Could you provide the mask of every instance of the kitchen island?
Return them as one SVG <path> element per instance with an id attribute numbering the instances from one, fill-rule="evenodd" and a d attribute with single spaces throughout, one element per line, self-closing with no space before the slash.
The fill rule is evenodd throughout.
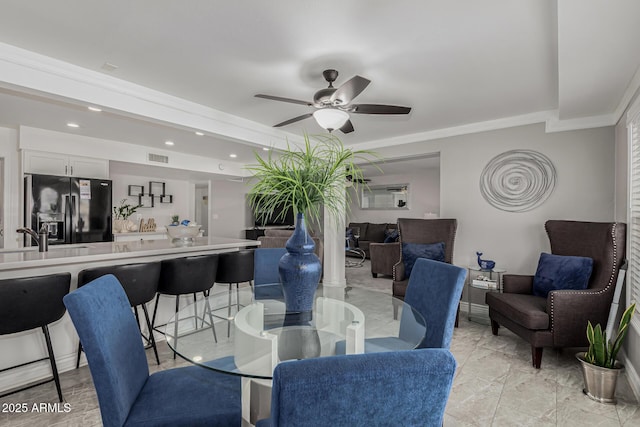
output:
<path id="1" fill-rule="evenodd" d="M 169 239 L 98 243 L 50 246 L 48 252 L 40 253 L 36 247 L 0 250 L 0 279 L 36 276 L 67 272 L 71 273 L 71 291 L 77 288 L 77 274 L 83 269 L 113 265 L 159 261 L 167 259 L 234 251 L 244 248 L 256 246 L 260 243 L 254 240 L 233 239 L 210 236 L 196 238 L 192 241 L 173 241 Z M 31 331 L 0 337 L 0 369 L 42 357 L 46 354 L 45 341 L 39 328 Z M 49 327 L 59 372 L 74 369 L 78 338 L 69 316 L 65 314 L 62 319 Z M 51 371 L 47 361 L 0 373 L 0 391 L 9 390 L 49 376 Z M 174 298 L 162 297 L 159 303 L 157 324 L 165 323 L 173 314 L 175 303 Z M 158 340 L 164 339 L 162 335 L 155 334 Z M 185 305 L 189 302 L 185 297 Z"/>

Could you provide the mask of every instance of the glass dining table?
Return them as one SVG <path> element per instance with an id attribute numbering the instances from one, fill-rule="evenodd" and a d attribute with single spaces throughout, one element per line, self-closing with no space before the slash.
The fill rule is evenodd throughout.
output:
<path id="1" fill-rule="evenodd" d="M 213 289 L 208 296 L 184 307 L 165 325 L 166 342 L 176 354 L 194 364 L 226 374 L 241 376 L 243 384 L 243 425 L 254 425 L 256 420 L 269 415 L 270 387 L 273 371 L 278 363 L 288 360 L 361 353 L 365 352 L 410 350 L 418 346 L 425 334 L 426 327 L 424 319 L 415 309 L 385 293 L 354 287 L 318 287 L 312 312 L 288 313 L 279 284 L 258 285 L 255 292 L 250 286 L 218 292 Z M 386 347 L 366 345 L 366 339 L 395 336 Z M 402 311 L 398 321 L 393 319 L 393 304 L 399 305 Z"/>

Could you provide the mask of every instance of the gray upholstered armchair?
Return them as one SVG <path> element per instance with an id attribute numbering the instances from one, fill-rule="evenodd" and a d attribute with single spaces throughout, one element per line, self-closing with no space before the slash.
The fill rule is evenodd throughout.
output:
<path id="1" fill-rule="evenodd" d="M 403 300 L 405 295 L 409 279 L 405 274 L 405 270 L 402 255 L 402 244 L 407 243 L 430 244 L 435 243 L 444 242 L 444 262 L 452 264 L 455 237 L 457 228 L 457 219 L 416 219 L 400 218 L 398 221 L 398 228 L 400 236 L 400 259 L 393 267 L 393 279 L 392 292 L 394 297 Z M 394 304 L 394 317 L 397 317 L 397 306 Z"/>
<path id="2" fill-rule="evenodd" d="M 532 352 L 532 363 L 535 368 L 540 368 L 543 347 L 581 347 L 589 345 L 585 334 L 587 322 L 606 324 L 619 270 L 624 261 L 626 242 L 626 225 L 622 223 L 605 223 L 552 220 L 546 222 L 545 226 L 551 245 L 551 252 L 556 255 L 587 257 L 593 259 L 593 266 L 587 289 L 583 290 L 551 290 L 546 297 L 533 295 L 534 276 L 520 275 L 503 275 L 503 293 L 486 293 L 493 335 L 497 335 L 500 324 L 530 343 Z"/>

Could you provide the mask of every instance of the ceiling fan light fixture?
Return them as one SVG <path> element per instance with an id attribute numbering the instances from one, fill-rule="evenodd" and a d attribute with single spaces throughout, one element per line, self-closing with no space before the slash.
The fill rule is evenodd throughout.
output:
<path id="1" fill-rule="evenodd" d="M 313 116 L 319 125 L 323 128 L 329 131 L 340 129 L 349 119 L 349 115 L 347 112 L 337 109 L 327 108 L 316 110 L 313 114 Z"/>

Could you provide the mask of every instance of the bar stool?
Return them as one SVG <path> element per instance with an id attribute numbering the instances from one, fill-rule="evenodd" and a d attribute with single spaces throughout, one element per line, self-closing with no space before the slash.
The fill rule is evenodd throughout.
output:
<path id="1" fill-rule="evenodd" d="M 160 262 L 151 262 L 147 263 L 141 263 L 100 267 L 82 270 L 78 275 L 78 288 L 96 279 L 107 274 L 113 274 L 119 281 L 126 293 L 131 306 L 134 310 L 135 315 L 142 338 L 146 341 L 146 345 L 152 347 L 158 366 L 160 363 L 152 327 L 146 304 L 153 300 L 157 292 L 161 267 Z M 141 327 L 138 308 L 141 307 L 143 312 L 148 333 L 148 337 L 143 333 Z M 76 369 L 79 365 L 83 344 L 79 343 L 77 354 Z"/>
<path id="2" fill-rule="evenodd" d="M 175 296 L 175 316 L 178 316 L 180 296 L 183 295 L 193 294 L 195 303 L 198 292 L 202 292 L 205 297 L 205 309 L 208 313 L 215 342 L 217 342 L 217 337 L 209 303 L 207 298 L 210 288 L 214 285 L 218 266 L 218 253 L 209 255 L 195 256 L 164 260 L 161 263 L 161 270 L 152 323 L 152 328 L 158 330 L 155 324 L 158 309 L 159 297 L 163 295 Z M 176 317 L 174 337 L 177 342 L 178 337 L 178 320 Z M 198 316 L 196 311 L 195 316 L 197 322 Z M 174 360 L 176 355 L 174 351 Z"/>
<path id="3" fill-rule="evenodd" d="M 47 349 L 47 357 L 0 370 L 2 372 L 49 359 L 52 370 L 52 378 L 44 380 L 10 392 L 0 395 L 1 398 L 54 380 L 60 402 L 63 400 L 58 372 L 49 332 L 48 325 L 59 320 L 64 314 L 66 309 L 63 303 L 63 297 L 69 293 L 71 275 L 66 273 L 42 276 L 0 280 L 0 335 L 6 335 L 41 328 L 44 335 Z"/>
<path id="4" fill-rule="evenodd" d="M 236 287 L 236 310 L 239 310 L 240 306 L 239 304 L 238 289 L 239 283 L 248 282 L 253 288 L 254 268 L 254 252 L 251 248 L 234 252 L 228 252 L 219 254 L 218 268 L 215 283 L 228 284 L 229 288 L 228 303 L 228 336 L 230 335 L 232 296 L 232 288 L 235 283 Z"/>

